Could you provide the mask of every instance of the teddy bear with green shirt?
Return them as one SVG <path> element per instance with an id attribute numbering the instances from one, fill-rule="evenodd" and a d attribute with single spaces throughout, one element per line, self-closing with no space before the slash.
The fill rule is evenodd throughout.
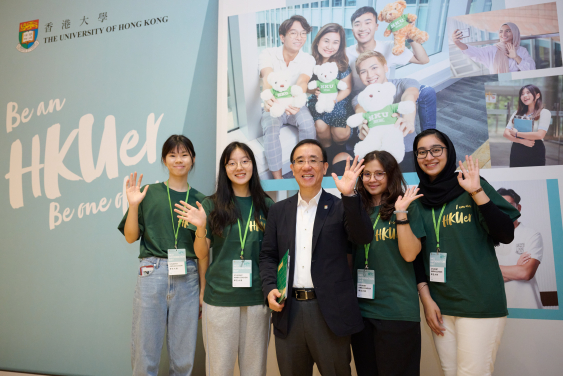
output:
<path id="1" fill-rule="evenodd" d="M 355 145 L 354 152 L 361 160 L 368 153 L 375 150 L 385 150 L 394 156 L 398 163 L 402 162 L 405 154 L 405 148 L 403 134 L 395 125 L 397 118 L 392 114 L 408 114 L 414 112 L 416 108 L 414 102 L 410 101 L 404 101 L 397 103 L 393 103 L 396 92 L 396 88 L 394 84 L 390 82 L 368 85 L 358 96 L 358 103 L 367 112 L 354 114 L 347 119 L 347 125 L 353 128 L 360 126 L 366 120 L 369 128 L 369 132 L 364 140 L 359 142 Z"/>
<path id="2" fill-rule="evenodd" d="M 400 0 L 386 5 L 379 13 L 378 20 L 389 24 L 384 33 L 384 37 L 387 37 L 393 33 L 394 39 L 394 46 L 391 53 L 396 56 L 400 55 L 404 52 L 406 39 L 409 39 L 421 44 L 428 40 L 428 33 L 416 28 L 415 23 L 417 16 L 412 14 L 403 14 L 403 11 L 406 9 L 407 5 L 406 1 Z"/>
<path id="3" fill-rule="evenodd" d="M 339 71 L 336 62 L 328 62 L 321 65 L 316 65 L 314 68 L 313 73 L 317 76 L 318 80 L 309 81 L 308 88 L 310 90 L 319 89 L 320 91 L 317 102 L 314 109 L 320 114 L 324 112 L 332 112 L 334 109 L 339 90 L 345 90 L 349 87 L 345 82 L 337 79 Z"/>
<path id="4" fill-rule="evenodd" d="M 283 115 L 287 108 L 290 106 L 298 108 L 304 107 L 308 98 L 301 87 L 297 85 L 289 85 L 290 80 L 289 75 L 286 71 L 280 71 L 278 72 L 272 72 L 267 76 L 267 81 L 273 88 L 264 90 L 261 94 L 261 100 L 266 101 L 272 99 L 276 100 L 270 109 L 270 116 L 278 118 Z"/>

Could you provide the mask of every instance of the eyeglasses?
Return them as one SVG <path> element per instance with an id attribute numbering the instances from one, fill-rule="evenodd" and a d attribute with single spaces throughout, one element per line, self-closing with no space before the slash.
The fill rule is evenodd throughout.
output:
<path id="1" fill-rule="evenodd" d="M 430 150 L 420 149 L 415 151 L 418 159 L 424 159 L 428 156 L 427 155 L 429 151 L 431 155 L 433 157 L 438 157 L 442 155 L 443 154 L 443 150 L 448 148 L 441 146 L 433 146 Z"/>
<path id="2" fill-rule="evenodd" d="M 363 172 L 362 175 L 362 179 L 365 181 L 369 181 L 373 175 L 374 179 L 379 181 L 381 180 L 385 177 L 386 173 L 387 172 L 383 172 L 380 171 L 372 173 L 370 172 Z"/>
<path id="3" fill-rule="evenodd" d="M 289 34 L 292 38 L 296 38 L 298 35 L 303 38 L 306 38 L 308 33 L 304 31 L 300 32 L 300 33 L 294 30 L 292 30 L 288 32 L 288 36 Z"/>
<path id="4" fill-rule="evenodd" d="M 314 159 L 308 160 L 301 159 L 297 160 L 294 160 L 292 163 L 296 166 L 302 168 L 300 167 L 304 167 L 307 162 L 311 167 L 315 167 L 320 165 L 325 162 L 322 160 L 318 160 Z"/>
<path id="5" fill-rule="evenodd" d="M 239 164 L 244 168 L 245 168 L 251 165 L 253 163 L 249 160 L 242 160 L 241 162 L 229 161 L 225 166 L 227 169 L 232 170 L 236 169 Z"/>

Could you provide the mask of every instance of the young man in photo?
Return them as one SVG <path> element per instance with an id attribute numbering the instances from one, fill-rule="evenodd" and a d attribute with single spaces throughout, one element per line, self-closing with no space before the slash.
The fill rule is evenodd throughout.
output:
<path id="1" fill-rule="evenodd" d="M 268 76 L 271 72 L 286 71 L 290 73 L 290 85 L 297 85 L 302 87 L 304 93 L 307 93 L 307 84 L 313 74 L 313 69 L 316 63 L 314 57 L 300 50 L 306 41 L 311 28 L 306 19 L 299 15 L 294 15 L 279 26 L 279 35 L 283 46 L 264 49 L 259 57 L 259 69 L 262 80 L 262 91 L 273 88 L 267 81 Z M 289 124 L 297 127 L 299 132 L 299 140 L 315 138 L 316 133 L 313 119 L 306 105 L 300 108 L 290 106 L 282 116 L 278 118 L 271 117 L 269 110 L 276 99 L 272 99 L 264 102 L 264 110 L 261 120 L 264 136 L 264 147 L 267 163 L 275 179 L 282 179 L 282 149 L 280 139 L 280 130 L 282 125 Z"/>
<path id="2" fill-rule="evenodd" d="M 377 13 L 373 7 L 366 6 L 358 9 L 351 17 L 353 35 L 358 43 L 345 49 L 348 57 L 353 76 L 353 85 L 352 96 L 355 96 L 367 86 L 363 83 L 354 67 L 356 61 L 360 54 L 367 51 L 376 51 L 383 55 L 386 61 L 388 67 L 401 66 L 409 63 L 420 64 L 428 64 L 429 58 L 424 48 L 421 44 L 411 41 L 412 51 L 406 48 L 402 54 L 398 56 L 392 54 L 394 43 L 393 38 L 386 41 L 376 41 L 374 37 L 379 25 L 377 21 Z M 421 130 L 436 128 L 436 92 L 431 86 L 419 85 L 418 108 Z"/>
<path id="3" fill-rule="evenodd" d="M 524 226 L 517 219 L 514 223 L 515 229 L 513 242 L 509 244 L 502 244 L 496 248 L 496 254 L 505 283 L 505 289 L 508 308 L 517 308 L 542 309 L 543 305 L 541 301 L 540 292 L 535 275 L 543 257 L 543 243 L 541 234 L 537 231 L 531 228 Z M 512 205 L 521 212 L 520 197 L 514 190 L 510 189 L 501 188 L 496 191 Z"/>

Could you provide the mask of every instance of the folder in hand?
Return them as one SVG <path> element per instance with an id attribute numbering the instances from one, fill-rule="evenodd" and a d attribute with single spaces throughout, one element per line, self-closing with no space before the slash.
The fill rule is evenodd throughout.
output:
<path id="1" fill-rule="evenodd" d="M 519 132 L 532 132 L 533 125 L 533 121 L 529 119 L 523 119 L 515 118 L 514 121 L 514 128 Z"/>

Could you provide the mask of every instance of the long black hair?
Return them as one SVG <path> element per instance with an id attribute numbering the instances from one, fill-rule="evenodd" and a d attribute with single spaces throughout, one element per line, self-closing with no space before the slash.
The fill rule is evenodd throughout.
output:
<path id="1" fill-rule="evenodd" d="M 379 161 L 383 168 L 386 174 L 387 184 L 387 190 L 382 193 L 380 205 L 381 207 L 379 212 L 382 220 L 389 220 L 395 209 L 394 205 L 397 200 L 398 196 L 403 195 L 407 186 L 406 182 L 401 172 L 399 165 L 394 157 L 386 151 L 372 151 L 364 156 L 363 166 L 374 160 Z M 373 203 L 372 196 L 365 187 L 362 178 L 357 180 L 356 189 L 359 193 L 364 206 L 370 214 L 373 213 Z"/>
<path id="2" fill-rule="evenodd" d="M 534 106 L 534 110 L 533 114 L 536 121 L 540 119 L 541 112 L 544 107 L 543 105 L 542 94 L 540 90 L 537 86 L 530 84 L 524 86 L 519 90 L 518 99 L 518 108 L 516 114 L 517 116 L 521 116 L 526 114 L 528 110 L 528 106 L 523 103 L 521 98 L 524 89 L 526 89 L 530 92 L 534 99 L 535 104 Z M 536 99 L 537 94 L 539 94 L 539 98 Z M 514 117 L 511 122 L 514 123 Z"/>
<path id="3" fill-rule="evenodd" d="M 248 157 L 252 163 L 252 175 L 249 181 L 249 188 L 253 203 L 254 217 L 255 222 L 259 229 L 264 231 L 264 226 L 259 219 L 262 212 L 266 220 L 268 213 L 268 208 L 266 204 L 266 200 L 269 196 L 264 191 L 261 185 L 256 162 L 255 157 L 252 151 L 246 144 L 238 142 L 231 142 L 224 150 L 219 161 L 219 170 L 217 180 L 216 192 L 210 197 L 214 203 L 214 208 L 209 217 L 211 232 L 217 236 L 223 236 L 223 232 L 224 228 L 235 223 L 238 219 L 242 219 L 240 211 L 233 201 L 235 197 L 231 182 L 227 174 L 226 165 L 230 159 L 231 154 L 237 149 L 241 149 Z"/>

